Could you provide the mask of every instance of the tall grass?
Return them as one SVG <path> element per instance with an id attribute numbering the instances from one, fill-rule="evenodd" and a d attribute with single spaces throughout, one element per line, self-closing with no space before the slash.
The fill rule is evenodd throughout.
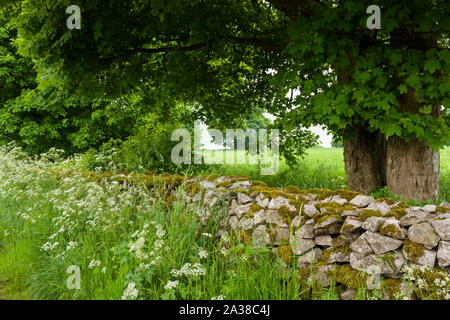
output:
<path id="1" fill-rule="evenodd" d="M 208 209 L 210 213 L 206 226 L 202 224 L 201 214 L 206 210 L 199 204 L 190 207 L 179 197 L 168 197 L 155 189 L 149 190 L 141 183 L 124 186 L 114 181 L 123 175 L 114 171 L 111 181 L 94 182 L 76 168 L 77 159 L 60 160 L 58 152 L 54 150 L 38 159 L 31 159 L 14 146 L 2 146 L 0 150 L 0 284 L 0 297 L 40 299 L 281 299 L 337 299 L 339 290 L 333 284 L 328 288 L 322 288 L 314 281 L 303 276 L 296 264 L 290 264 L 277 257 L 267 248 L 255 248 L 239 234 L 217 237 L 218 230 L 225 213 L 220 205 Z M 324 150 L 317 149 L 304 161 L 314 167 L 310 173 L 300 165 L 292 175 L 287 169 L 275 177 L 266 177 L 274 183 L 284 175 L 289 185 L 299 180 L 302 187 L 333 186 L 324 182 L 337 177 L 339 163 L 331 161 L 317 162 Z M 72 274 L 66 272 L 70 266 L 80 267 L 81 285 L 79 290 L 69 288 L 67 281 Z M 309 183 L 319 176 L 325 185 Z M 251 175 L 247 166 L 243 172 L 232 173 Z M 225 165 L 222 174 L 230 174 Z"/>

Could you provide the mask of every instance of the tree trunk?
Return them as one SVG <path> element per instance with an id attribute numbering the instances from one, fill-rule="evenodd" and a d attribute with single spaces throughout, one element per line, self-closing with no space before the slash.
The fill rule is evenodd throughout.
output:
<path id="1" fill-rule="evenodd" d="M 370 133 L 361 128 L 356 131 L 351 139 L 344 140 L 344 157 L 346 173 L 349 187 L 352 190 L 367 194 L 385 185 L 386 181 L 385 177 L 386 159 L 386 140 L 384 135 L 379 133 Z"/>
<path id="2" fill-rule="evenodd" d="M 414 199 L 422 201 L 427 200 L 437 200 L 439 196 L 439 184 L 440 162 L 439 152 L 434 151 L 427 142 L 414 140 L 408 142 L 397 136 L 392 136 L 388 138 L 387 149 L 387 185 L 393 194 L 408 199 Z M 400 111 L 417 114 L 422 104 L 418 102 L 416 92 L 412 89 L 408 87 L 408 92 L 399 98 Z M 435 117 L 439 117 L 439 106 L 434 106 L 431 115 Z"/>
<path id="3" fill-rule="evenodd" d="M 439 193 L 439 171 L 440 161 L 439 152 L 435 152 L 428 143 L 416 140 L 408 142 L 397 136 L 393 136 L 388 139 L 387 148 L 387 185 L 393 194 L 407 199 L 426 200 L 437 200 Z"/>

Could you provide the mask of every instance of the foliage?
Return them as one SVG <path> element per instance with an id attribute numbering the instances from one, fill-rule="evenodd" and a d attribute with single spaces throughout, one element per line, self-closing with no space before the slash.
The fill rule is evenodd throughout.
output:
<path id="1" fill-rule="evenodd" d="M 65 26 L 66 1 L 49 1 L 27 0 L 20 2 L 24 9 L 17 22 L 21 36 L 21 52 L 35 59 L 43 77 L 48 69 L 83 94 L 107 93 L 114 96 L 128 88 L 145 86 L 161 99 L 171 103 L 175 99 L 186 102 L 198 103 L 197 115 L 213 127 L 215 123 L 231 124 L 241 121 L 243 116 L 260 107 L 276 115 L 285 131 L 322 123 L 334 134 L 348 138 L 359 127 L 384 133 L 388 136 L 397 135 L 407 140 L 416 139 L 428 141 L 436 150 L 449 141 L 449 113 L 440 109 L 448 107 L 450 88 L 448 78 L 450 62 L 448 51 L 449 3 L 443 0 L 379 1 L 378 5 L 382 7 L 382 30 L 369 30 L 366 26 L 366 8 L 373 2 L 364 0 L 294 2 L 290 6 L 288 1 L 185 1 L 173 0 L 166 2 L 80 1 L 83 22 L 81 30 L 68 30 Z M 413 111 L 403 102 L 413 94 L 421 108 Z M 299 90 L 297 97 L 292 95 L 293 89 Z"/>
<path id="2" fill-rule="evenodd" d="M 335 148 L 341 148 L 343 147 L 343 143 L 342 138 L 336 137 L 338 136 L 333 136 L 333 138 L 331 142 L 331 146 Z"/>

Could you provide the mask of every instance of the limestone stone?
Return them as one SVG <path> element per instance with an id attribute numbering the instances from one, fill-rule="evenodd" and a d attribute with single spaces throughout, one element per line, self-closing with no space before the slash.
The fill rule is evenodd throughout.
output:
<path id="1" fill-rule="evenodd" d="M 294 236 L 290 238 L 290 243 L 293 253 L 297 255 L 302 255 L 310 250 L 314 247 L 314 241 L 310 239 L 305 239 L 297 237 L 298 236 Z"/>
<path id="2" fill-rule="evenodd" d="M 289 199 L 279 196 L 277 198 L 271 199 L 268 205 L 268 209 L 273 210 L 277 210 L 282 206 L 290 205 L 289 204 Z"/>
<path id="3" fill-rule="evenodd" d="M 392 251 L 400 247 L 403 243 L 403 241 L 384 236 L 380 235 L 380 234 L 368 231 L 364 233 L 364 237 L 374 252 L 375 254 L 379 255 L 387 252 Z"/>
<path id="4" fill-rule="evenodd" d="M 437 206 L 435 205 L 425 205 L 422 209 L 427 212 L 432 213 L 434 213 L 436 209 Z"/>
<path id="5" fill-rule="evenodd" d="M 229 188 L 230 190 L 241 189 L 249 189 L 251 185 L 250 181 L 237 181 L 239 182 L 232 183 L 232 184 Z"/>
<path id="6" fill-rule="evenodd" d="M 314 238 L 314 224 L 312 223 L 308 223 L 309 221 L 307 222 L 295 232 L 295 235 L 300 238 L 310 239 Z"/>
<path id="7" fill-rule="evenodd" d="M 200 181 L 199 184 L 203 189 L 216 189 L 217 187 L 217 183 L 206 180 L 202 180 L 204 181 Z"/>
<path id="8" fill-rule="evenodd" d="M 302 207 L 302 211 L 307 215 L 310 217 L 312 217 L 319 212 L 315 206 L 311 204 L 306 204 Z"/>
<path id="9" fill-rule="evenodd" d="M 271 243 L 270 242 L 270 237 L 266 230 L 266 226 L 265 225 L 261 225 L 256 227 L 252 234 L 252 244 L 254 248 L 261 248 L 266 246 Z"/>
<path id="10" fill-rule="evenodd" d="M 352 268 L 361 271 L 371 274 L 374 267 L 378 267 L 381 274 L 384 275 L 393 275 L 400 271 L 406 261 L 402 254 L 398 252 L 394 252 L 391 256 L 379 256 L 371 254 L 366 256 L 353 252 L 350 255 L 350 264 Z"/>
<path id="11" fill-rule="evenodd" d="M 448 241 L 440 241 L 437 252 L 437 257 L 439 266 L 442 267 L 446 267 L 450 266 L 450 242 Z"/>
<path id="12" fill-rule="evenodd" d="M 441 239 L 446 241 L 450 241 L 450 219 L 446 219 L 442 220 L 432 220 L 431 223 L 432 226 Z"/>
<path id="13" fill-rule="evenodd" d="M 391 211 L 391 207 L 384 201 L 380 202 L 376 201 L 372 202 L 367 208 L 368 209 L 379 211 L 384 215 Z"/>
<path id="14" fill-rule="evenodd" d="M 362 208 L 366 207 L 376 200 L 375 199 L 375 198 L 371 196 L 357 195 L 357 196 L 353 198 L 350 202 L 350 203 L 355 205 L 360 208 Z"/>
<path id="15" fill-rule="evenodd" d="M 277 210 L 268 210 L 266 216 L 266 223 L 270 224 L 274 224 L 282 228 L 288 228 L 288 224 L 284 223 L 282 217 L 278 214 Z"/>
<path id="16" fill-rule="evenodd" d="M 251 197 L 244 193 L 238 193 L 237 196 L 238 202 L 243 205 L 247 204 L 254 201 Z"/>
<path id="17" fill-rule="evenodd" d="M 356 296 L 356 291 L 353 289 L 348 289 L 341 293 L 340 298 L 343 300 L 354 300 Z"/>
<path id="18" fill-rule="evenodd" d="M 229 224 L 231 229 L 234 230 L 236 230 L 238 228 L 239 220 L 236 216 L 231 216 L 229 220 Z"/>
<path id="19" fill-rule="evenodd" d="M 408 231 L 408 238 L 412 241 L 424 245 L 427 249 L 431 249 L 435 247 L 438 243 L 440 239 L 431 225 L 427 223 L 420 223 L 411 226 Z"/>
<path id="20" fill-rule="evenodd" d="M 378 230 L 385 221 L 386 219 L 381 217 L 373 216 L 368 218 L 363 222 L 363 223 L 361 227 L 367 231 L 375 232 L 378 231 Z"/>
<path id="21" fill-rule="evenodd" d="M 350 233 L 360 228 L 362 228 L 361 227 L 363 223 L 360 219 L 352 216 L 350 216 L 346 218 L 342 226 L 340 233 Z"/>
<path id="22" fill-rule="evenodd" d="M 253 227 L 253 219 L 251 218 L 242 218 L 239 222 L 239 228 L 244 230 L 247 231 L 252 229 Z"/>
<path id="23" fill-rule="evenodd" d="M 318 235 L 320 236 L 316 236 L 314 239 L 315 244 L 318 245 L 325 247 L 330 247 L 332 244 L 332 237 L 329 235 Z"/>
<path id="24" fill-rule="evenodd" d="M 362 234 L 359 238 L 350 245 L 350 249 L 355 252 L 360 254 L 365 255 L 373 253 L 373 251 L 372 249 L 365 238 Z"/>
<path id="25" fill-rule="evenodd" d="M 360 215 L 360 212 L 356 210 L 344 210 L 342 213 L 342 217 L 345 217 L 343 218 L 350 216 L 356 217 Z"/>
<path id="26" fill-rule="evenodd" d="M 253 223 L 255 226 L 261 224 L 265 223 L 265 219 L 266 215 L 265 210 L 261 209 L 263 210 L 257 211 L 259 212 L 254 213 L 253 218 Z"/>
<path id="27" fill-rule="evenodd" d="M 265 198 L 257 202 L 258 205 L 263 208 L 267 208 L 269 204 L 270 200 L 269 198 Z"/>
<path id="28" fill-rule="evenodd" d="M 340 234 L 339 233 L 341 227 L 341 224 L 339 223 L 333 223 L 325 227 L 317 227 L 317 224 L 314 228 L 314 235 L 316 236 L 329 234 L 330 235 Z"/>
<path id="29" fill-rule="evenodd" d="M 424 248 L 424 252 L 421 256 L 415 257 L 413 262 L 419 265 L 424 266 L 434 267 L 436 260 L 436 258 L 437 254 L 435 250 L 431 250 Z M 403 249 L 402 251 L 405 258 L 412 261 L 413 260 L 409 258 L 407 253 Z"/>
<path id="30" fill-rule="evenodd" d="M 316 247 L 311 250 L 298 257 L 298 263 L 299 265 L 309 263 L 315 263 L 319 262 L 322 256 L 322 250 L 319 248 Z"/>
<path id="31" fill-rule="evenodd" d="M 417 210 L 409 208 L 405 209 L 408 213 L 400 219 L 400 225 L 405 227 L 427 221 L 433 217 L 433 215 L 423 210 Z"/>

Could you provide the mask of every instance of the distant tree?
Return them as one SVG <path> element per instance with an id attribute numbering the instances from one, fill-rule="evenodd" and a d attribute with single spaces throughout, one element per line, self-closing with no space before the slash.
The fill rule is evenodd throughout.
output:
<path id="1" fill-rule="evenodd" d="M 331 142 L 331 146 L 335 148 L 341 148 L 343 147 L 343 143 L 342 138 L 335 136 L 333 136 L 333 138 Z"/>

